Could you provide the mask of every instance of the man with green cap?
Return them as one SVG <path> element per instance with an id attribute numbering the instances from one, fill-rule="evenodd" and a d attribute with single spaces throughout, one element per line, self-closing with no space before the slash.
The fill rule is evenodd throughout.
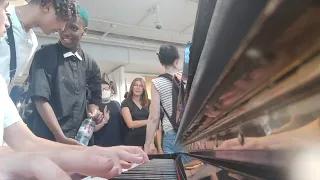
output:
<path id="1" fill-rule="evenodd" d="M 65 30 L 59 32 L 60 39 L 58 43 L 47 45 L 43 47 L 35 53 L 34 59 L 30 69 L 30 80 L 29 93 L 34 104 L 34 109 L 28 120 L 28 125 L 35 135 L 47 139 L 67 144 L 79 144 L 74 139 L 83 120 L 89 116 L 93 116 L 93 120 L 98 124 L 102 121 L 103 115 L 99 110 L 98 105 L 101 101 L 101 79 L 100 70 L 96 62 L 86 53 L 81 49 L 80 42 L 82 36 L 86 34 L 89 21 L 87 11 L 80 7 L 77 8 L 79 12 L 77 18 L 66 23 Z M 92 145 L 92 140 L 88 145 Z"/>

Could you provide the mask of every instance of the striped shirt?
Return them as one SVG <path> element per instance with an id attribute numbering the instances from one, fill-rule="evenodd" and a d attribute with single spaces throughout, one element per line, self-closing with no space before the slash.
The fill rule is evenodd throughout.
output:
<path id="1" fill-rule="evenodd" d="M 171 117 L 172 113 L 172 83 L 167 79 L 163 77 L 159 77 L 157 78 L 152 80 L 152 81 L 159 93 L 160 99 L 161 102 L 164 108 L 170 117 Z M 173 129 L 173 128 L 168 117 L 164 114 L 162 125 L 163 130 L 165 133 Z"/>

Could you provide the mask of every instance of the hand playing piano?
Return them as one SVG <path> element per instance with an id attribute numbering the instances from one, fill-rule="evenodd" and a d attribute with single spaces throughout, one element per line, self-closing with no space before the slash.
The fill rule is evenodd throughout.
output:
<path id="1" fill-rule="evenodd" d="M 155 147 L 154 143 L 149 143 L 151 144 L 145 144 L 144 147 L 144 151 L 148 154 L 157 154 L 157 152 L 158 152 L 156 147 Z"/>
<path id="2" fill-rule="evenodd" d="M 102 177 L 108 178 L 112 177 L 120 173 L 121 173 L 122 169 L 126 169 L 131 167 L 132 163 L 141 164 L 146 162 L 149 160 L 147 155 L 142 149 L 138 147 L 128 146 L 117 146 L 105 148 L 95 146 L 90 148 L 86 152 L 90 154 L 95 154 L 100 156 L 104 158 L 108 158 L 112 160 L 113 162 L 113 167 L 109 174 L 107 173 L 104 174 L 107 175 Z"/>
<path id="3" fill-rule="evenodd" d="M 129 146 L 117 146 L 105 148 L 101 147 L 94 146 L 92 147 L 85 148 L 82 150 L 69 150 L 65 149 L 58 152 L 56 151 L 49 151 L 41 153 L 40 154 L 49 158 L 56 164 L 64 171 L 68 173 L 76 173 L 84 176 L 99 177 L 108 179 L 112 178 L 122 172 L 122 169 L 126 169 L 130 168 L 133 163 L 140 164 L 147 162 L 149 160 L 148 157 L 141 148 L 137 147 Z"/>
<path id="4" fill-rule="evenodd" d="M 63 180 L 71 180 L 68 174 L 77 173 L 85 176 L 89 176 L 107 178 L 111 178 L 119 174 L 123 168 L 129 169 L 133 163 L 141 164 L 148 161 L 148 157 L 139 147 L 118 146 L 116 147 L 105 148 L 97 147 L 92 147 L 81 150 L 70 150 L 66 149 L 60 150 L 46 151 L 34 153 L 24 153 L 10 152 L 6 153 L 2 152 L 0 154 L 0 179 L 31 179 L 52 180 L 56 179 Z"/>

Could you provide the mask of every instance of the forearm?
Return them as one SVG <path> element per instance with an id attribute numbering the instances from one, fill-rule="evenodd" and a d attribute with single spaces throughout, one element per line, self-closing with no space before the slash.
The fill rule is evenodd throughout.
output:
<path id="1" fill-rule="evenodd" d="M 162 149 L 162 124 L 163 123 L 159 122 L 158 128 L 156 132 L 157 144 L 158 151 L 161 151 Z"/>
<path id="2" fill-rule="evenodd" d="M 5 127 L 4 135 L 4 139 L 10 147 L 11 148 L 15 151 L 28 152 L 37 152 L 45 150 L 62 149 L 72 149 L 76 150 L 85 148 L 81 146 L 69 145 L 63 144 L 51 141 L 35 136 L 25 124 L 21 121 L 20 121 L 6 128 Z M 18 132 L 20 133 L 15 133 Z"/>
<path id="3" fill-rule="evenodd" d="M 30 140 L 28 141 L 23 143 L 23 149 L 18 149 L 18 151 L 29 152 L 39 152 L 51 150 L 59 150 L 64 149 L 81 150 L 85 148 L 86 147 L 76 145 L 72 145 L 64 144 L 52 141 L 37 137 L 35 137 L 31 142 Z"/>
<path id="4" fill-rule="evenodd" d="M 5 155 L 9 153 L 11 153 L 16 152 L 14 150 L 7 146 L 0 146 L 0 156 Z"/>
<path id="5" fill-rule="evenodd" d="M 157 144 L 158 151 L 162 149 L 162 134 L 161 130 L 157 130 L 156 134 Z"/>
<path id="6" fill-rule="evenodd" d="M 154 135 L 156 131 L 157 127 L 159 123 L 159 118 L 158 121 L 155 117 L 155 119 L 151 118 L 152 119 L 148 120 L 147 128 L 145 129 L 147 129 L 146 132 L 146 140 L 145 144 L 151 144 L 154 138 Z"/>
<path id="7" fill-rule="evenodd" d="M 106 123 L 104 119 L 103 121 L 95 126 L 94 132 L 99 131 L 102 127 L 106 125 Z"/>
<path id="8" fill-rule="evenodd" d="M 56 142 L 51 141 L 46 139 L 36 137 L 38 138 L 35 142 L 36 147 L 33 149 L 36 149 L 38 151 L 39 146 L 41 148 L 39 149 L 45 150 L 62 149 L 67 149 L 78 150 L 82 150 L 86 147 L 83 146 L 73 145 L 64 144 Z"/>
<path id="9" fill-rule="evenodd" d="M 36 107 L 40 115 L 44 121 L 45 123 L 56 138 L 58 136 L 63 136 L 64 134 L 59 124 L 55 114 L 51 106 L 47 101 L 41 100 L 40 99 L 35 101 Z"/>
<path id="10" fill-rule="evenodd" d="M 137 128 L 146 126 L 148 124 L 148 120 L 131 120 L 133 121 L 129 123 L 126 125 L 130 128 Z"/>

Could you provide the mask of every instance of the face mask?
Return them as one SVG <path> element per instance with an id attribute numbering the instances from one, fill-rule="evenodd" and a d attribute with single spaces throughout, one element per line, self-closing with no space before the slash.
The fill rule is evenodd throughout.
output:
<path id="1" fill-rule="evenodd" d="M 102 91 L 102 99 L 105 100 L 109 100 L 111 96 L 111 91 L 107 91 L 106 90 Z"/>

